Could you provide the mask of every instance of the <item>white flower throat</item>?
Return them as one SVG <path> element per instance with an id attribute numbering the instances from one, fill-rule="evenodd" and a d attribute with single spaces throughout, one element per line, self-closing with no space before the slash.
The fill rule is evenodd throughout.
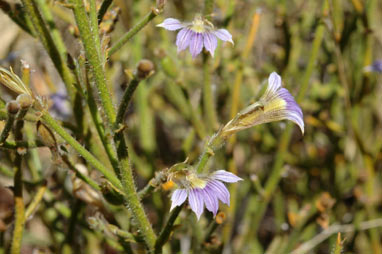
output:
<path id="1" fill-rule="evenodd" d="M 203 33 L 207 31 L 208 30 L 213 29 L 213 24 L 207 20 L 202 18 L 200 15 L 197 15 L 192 22 L 190 29 L 198 33 Z"/>

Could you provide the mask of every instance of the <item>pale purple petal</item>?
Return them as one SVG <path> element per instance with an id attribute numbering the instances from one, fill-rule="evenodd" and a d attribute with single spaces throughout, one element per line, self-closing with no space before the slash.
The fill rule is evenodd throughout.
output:
<path id="1" fill-rule="evenodd" d="M 232 39 L 232 35 L 227 31 L 229 30 L 223 29 L 219 29 L 215 31 L 214 32 L 214 33 L 219 39 L 223 41 L 227 41 L 233 44 L 234 44 L 233 40 Z"/>
<path id="2" fill-rule="evenodd" d="M 229 206 L 230 204 L 230 194 L 228 190 L 224 184 L 217 180 L 212 180 L 208 182 L 208 185 L 214 193 L 218 199 Z"/>
<path id="3" fill-rule="evenodd" d="M 364 66 L 364 71 L 371 72 L 375 72 L 382 73 L 382 60 L 377 60 L 375 61 L 370 65 L 365 67 Z"/>
<path id="4" fill-rule="evenodd" d="M 265 93 L 267 94 L 265 95 L 275 94 L 276 92 L 282 85 L 281 77 L 275 72 L 272 72 L 269 77 L 268 80 L 268 86 Z"/>
<path id="5" fill-rule="evenodd" d="M 202 190 L 203 192 L 204 203 L 205 203 L 207 210 L 211 211 L 215 217 L 218 210 L 218 206 L 219 206 L 218 200 L 214 192 L 209 186 L 207 183 L 207 186 Z"/>
<path id="6" fill-rule="evenodd" d="M 192 34 L 189 46 L 189 49 L 192 56 L 194 58 L 202 51 L 203 47 L 203 36 L 201 33 L 197 33 L 193 32 L 193 34 Z"/>
<path id="7" fill-rule="evenodd" d="M 170 210 L 170 211 L 177 206 L 179 206 L 184 203 L 187 197 L 187 190 L 183 189 L 178 189 L 174 191 L 171 198 L 172 202 L 172 204 Z"/>
<path id="8" fill-rule="evenodd" d="M 185 25 L 183 23 L 176 19 L 172 18 L 166 18 L 162 23 L 157 25 L 157 27 L 162 27 L 168 30 L 172 31 L 180 29 L 185 27 Z"/>
<path id="9" fill-rule="evenodd" d="M 186 28 L 181 29 L 177 35 L 176 44 L 178 53 L 181 51 L 185 50 L 189 45 L 190 43 L 190 39 L 193 33 L 190 29 Z"/>
<path id="10" fill-rule="evenodd" d="M 376 60 L 372 65 L 372 70 L 376 72 L 382 73 L 382 60 Z"/>
<path id="11" fill-rule="evenodd" d="M 199 220 L 202 213 L 203 213 L 204 207 L 204 203 L 203 194 L 201 189 L 193 189 L 189 191 L 189 199 L 188 197 L 189 204 L 191 208 L 195 213 L 198 219 Z"/>
<path id="12" fill-rule="evenodd" d="M 212 57 L 214 56 L 214 52 L 217 46 L 217 39 L 215 35 L 207 32 L 203 34 L 204 40 L 204 47 L 205 47 L 207 51 L 209 51 Z"/>
<path id="13" fill-rule="evenodd" d="M 282 88 L 277 91 L 277 97 L 278 97 L 282 99 L 286 102 L 286 107 L 284 111 L 283 109 L 280 113 L 284 118 L 293 122 L 298 125 L 302 133 L 304 133 L 304 128 L 303 113 L 300 107 L 286 88 Z"/>
<path id="14" fill-rule="evenodd" d="M 237 176 L 230 172 L 223 170 L 217 170 L 219 171 L 215 171 L 212 175 L 212 178 L 218 180 L 225 182 L 233 183 L 238 181 L 243 180 L 243 179 Z"/>

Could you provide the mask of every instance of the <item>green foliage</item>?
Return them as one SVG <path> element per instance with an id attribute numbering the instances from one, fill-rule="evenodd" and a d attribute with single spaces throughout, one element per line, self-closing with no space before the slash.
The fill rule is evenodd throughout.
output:
<path id="1" fill-rule="evenodd" d="M 65 1 L 23 0 L 22 5 L 0 0 L 0 25 L 7 28 L 13 20 L 17 37 L 4 30 L 4 50 L 0 50 L 0 129 L 0 189 L 1 193 L 0 214 L 0 253 L 38 249 L 54 253 L 181 253 L 295 253 L 382 253 L 381 185 L 382 145 L 382 73 L 367 72 L 365 68 L 382 57 L 381 3 L 376 0 L 360 1 L 323 0 L 243 1 L 226 0 L 186 1 L 121 1 L 71 0 Z M 186 203 L 170 211 L 173 181 L 169 181 L 169 171 L 194 169 L 203 174 L 224 168 L 245 180 L 229 186 L 231 197 L 230 207 L 222 204 L 216 219 L 206 210 L 198 222 Z M 304 114 L 305 131 L 303 136 L 295 125 L 285 121 L 257 126 L 221 137 L 222 128 L 243 109 L 256 103 L 265 90 L 268 76 L 274 70 L 282 76 L 283 84 L 296 99 Z M 167 17 L 190 21 L 201 12 L 217 28 L 225 28 L 232 34 L 235 45 L 219 42 L 213 58 L 205 52 L 193 59 L 188 51 L 177 52 L 176 33 L 155 27 Z M 12 115 L 9 108 L 19 94 L 27 94 L 31 104 Z M 12 194 L 5 186 L 14 186 Z M 255 109 L 262 114 L 261 105 Z"/>

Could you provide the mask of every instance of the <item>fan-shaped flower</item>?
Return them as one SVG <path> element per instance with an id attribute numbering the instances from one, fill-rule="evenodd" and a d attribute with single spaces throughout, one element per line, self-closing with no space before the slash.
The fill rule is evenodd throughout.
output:
<path id="1" fill-rule="evenodd" d="M 364 70 L 367 72 L 373 72 L 382 73 L 382 60 L 378 60 L 374 61 L 371 65 L 365 67 Z"/>
<path id="2" fill-rule="evenodd" d="M 241 178 L 225 170 L 218 170 L 207 176 L 199 176 L 192 170 L 184 170 L 180 171 L 177 171 L 172 174 L 170 178 L 180 187 L 174 191 L 171 198 L 172 201 L 171 210 L 177 206 L 182 205 L 188 197 L 188 202 L 191 208 L 195 213 L 198 219 L 199 219 L 204 210 L 204 206 L 216 216 L 219 205 L 219 200 L 228 205 L 230 204 L 230 194 L 223 182 L 232 183 L 242 180 Z"/>
<path id="3" fill-rule="evenodd" d="M 178 20 L 173 18 L 169 18 L 165 19 L 163 23 L 157 25 L 158 27 L 162 27 L 168 30 L 173 31 L 181 29 L 177 35 L 176 44 L 179 52 L 184 50 L 188 48 L 193 58 L 195 58 L 202 50 L 204 46 L 210 53 L 213 58 L 214 52 L 217 46 L 217 38 L 223 41 L 227 41 L 233 44 L 232 35 L 225 29 L 215 29 L 212 23 L 198 15 L 194 19 L 192 22 L 182 22 Z"/>
<path id="4" fill-rule="evenodd" d="M 247 107 L 237 114 L 237 116 L 225 125 L 221 132 L 221 137 L 227 137 L 236 132 L 259 124 L 283 120 L 289 120 L 298 125 L 302 133 L 304 133 L 304 129 L 303 114 L 301 109 L 287 89 L 283 88 L 281 78 L 276 72 L 270 74 L 268 81 L 268 86 L 264 94 L 259 101 Z"/>

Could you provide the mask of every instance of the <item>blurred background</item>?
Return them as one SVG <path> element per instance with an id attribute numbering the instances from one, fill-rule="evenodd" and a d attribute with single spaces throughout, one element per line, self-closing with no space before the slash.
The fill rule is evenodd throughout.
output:
<path id="1" fill-rule="evenodd" d="M 201 55 L 193 60 L 188 50 L 178 53 L 175 45 L 176 33 L 154 26 L 169 17 L 190 22 L 203 9 L 204 1 L 168 0 L 161 15 L 153 20 L 116 53 L 112 55 L 105 66 L 116 106 L 139 60 L 146 58 L 154 62 L 155 74 L 139 85 L 127 116 L 129 147 L 139 190 L 160 170 L 187 159 L 196 162 L 207 139 L 241 109 L 258 98 L 266 87 L 268 75 L 274 70 L 282 76 L 283 84 L 297 100 L 304 113 L 305 134 L 301 135 L 298 127 L 284 121 L 255 127 L 241 132 L 218 151 L 208 165 L 209 170 L 225 169 L 235 173 L 246 181 L 230 185 L 231 207 L 221 205 L 221 213 L 216 220 L 207 211 L 199 223 L 189 209 L 183 209 L 170 242 L 165 245 L 164 253 L 334 253 L 336 246 L 342 246 L 342 253 L 382 253 L 382 61 L 382 32 L 382 0 L 335 0 L 323 1 L 289 0 L 248 1 L 216 0 L 211 21 L 218 28 L 225 28 L 231 32 L 235 45 L 220 42 L 213 59 Z M 114 233 L 98 227 L 89 227 L 88 219 L 105 220 L 129 229 L 129 213 L 115 206 L 106 205 L 104 200 L 84 187 L 75 188 L 76 181 L 67 166 L 62 164 L 47 148 L 28 149 L 25 166 L 26 204 L 32 198 L 28 194 L 41 179 L 47 180 L 48 190 L 35 214 L 27 221 L 22 253 L 122 253 L 122 245 Z M 0 22 L 1 32 L 0 63 L 3 68 L 11 67 L 20 74 L 21 59 L 31 65 L 31 86 L 36 93 L 47 98 L 52 114 L 70 127 L 81 105 L 71 106 L 64 86 L 49 57 L 39 41 L 16 24 L 6 13 L 18 14 L 20 3 L 0 0 Z M 104 45 L 112 45 L 156 5 L 155 1 L 114 0 L 100 26 Z M 1 187 L 0 208 L 0 250 L 3 254 L 8 245 L 13 209 L 12 190 L 12 156 L 8 150 L 0 148 Z M 77 60 L 84 53 L 78 39 L 78 31 L 71 11 L 63 1 L 47 1 L 49 8 L 70 55 Z M 171 186 L 166 185 L 142 201 L 156 231 L 165 223 L 169 211 Z M 94 128 L 90 121 L 84 123 L 82 135 L 77 139 L 108 165 L 105 153 L 99 150 L 100 140 L 91 134 Z M 203 109 L 203 85 L 211 81 L 216 109 L 216 121 L 208 118 Z M 66 146 L 69 154 L 74 153 L 76 164 L 85 168 L 94 179 L 100 178 L 97 174 L 84 166 L 85 162 Z M 1 98 L 5 103 L 16 95 L 1 86 Z M 34 132 L 36 124 L 28 123 L 26 128 Z M 1 130 L 6 121 L 0 121 Z"/>

